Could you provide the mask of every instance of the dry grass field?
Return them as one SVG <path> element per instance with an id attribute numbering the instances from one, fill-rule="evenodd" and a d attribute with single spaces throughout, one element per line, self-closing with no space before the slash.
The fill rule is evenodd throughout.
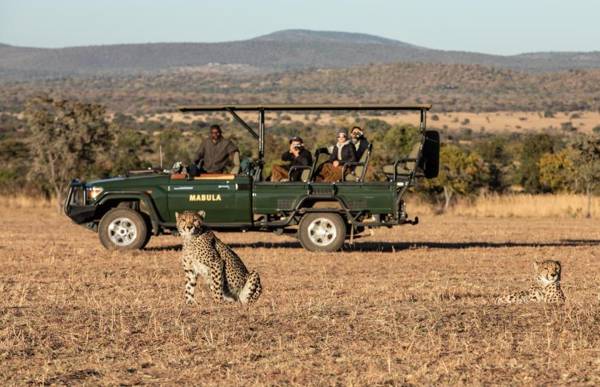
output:
<path id="1" fill-rule="evenodd" d="M 544 217 L 551 218 L 572 218 L 583 217 L 587 216 L 588 199 L 585 195 L 577 194 L 562 194 L 534 195 L 530 194 L 482 195 L 472 198 L 461 198 L 447 210 L 448 215 L 475 217 L 514 218 Z M 425 215 L 434 215 L 441 205 L 436 206 L 416 200 L 409 200 L 409 211 Z M 600 217 L 600 197 L 594 196 L 591 201 L 590 212 L 593 217 Z"/>
<path id="2" fill-rule="evenodd" d="M 529 112 L 509 111 L 487 112 L 476 113 L 472 112 L 437 112 L 433 111 L 428 114 L 428 127 L 456 131 L 465 128 L 469 128 L 476 132 L 484 131 L 494 133 L 529 132 L 537 132 L 547 130 L 561 131 L 564 125 L 568 125 L 583 133 L 589 133 L 600 124 L 600 112 L 585 111 L 565 112 L 555 113 L 553 117 L 544 117 L 543 112 Z M 285 113 L 289 120 L 302 122 L 306 124 L 315 123 L 323 125 L 334 125 L 351 126 L 355 124 L 353 120 L 346 116 L 333 116 L 327 113 L 321 113 L 318 117 L 314 114 L 303 114 Z M 162 119 L 168 119 L 178 122 L 191 122 L 197 119 L 203 119 L 209 121 L 215 117 L 229 117 L 223 113 L 205 114 L 194 114 L 177 112 L 156 114 L 148 117 L 138 118 L 140 122 L 146 119 L 158 121 Z M 361 114 L 361 118 L 382 120 L 392 124 L 407 124 L 418 125 L 419 115 L 411 112 L 405 114 L 373 116 Z M 241 113 L 245 120 L 256 120 L 256 114 Z M 275 114 L 268 114 L 267 123 L 277 118 Z"/>
<path id="3" fill-rule="evenodd" d="M 260 270 L 265 293 L 254 307 L 213 304 L 203 292 L 196 307 L 183 304 L 183 277 L 179 263 L 178 238 L 168 237 L 154 238 L 146 250 L 119 254 L 102 250 L 95 234 L 75 225 L 49 208 L 1 208 L 0 240 L 0 384 L 103 384 L 302 385 L 491 384 L 600 384 L 600 220 L 577 218 L 471 218 L 455 216 L 424 216 L 420 225 L 383 230 L 338 254 L 305 253 L 292 238 L 254 233 L 220 235 L 232 244 L 250 267 Z M 563 285 L 568 301 L 562 308 L 542 305 L 496 306 L 488 303 L 494 296 L 529 286 L 533 259 L 554 258 L 563 261 Z"/>

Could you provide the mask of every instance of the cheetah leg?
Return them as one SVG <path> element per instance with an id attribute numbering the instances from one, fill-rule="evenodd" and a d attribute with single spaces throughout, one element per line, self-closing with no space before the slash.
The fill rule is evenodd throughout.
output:
<path id="1" fill-rule="evenodd" d="M 222 302 L 224 299 L 224 282 L 225 278 L 224 271 L 225 267 L 223 261 L 213 264 L 210 270 L 211 279 L 210 284 L 211 295 L 214 301 L 218 303 Z"/>
<path id="2" fill-rule="evenodd" d="M 235 302 L 237 301 L 237 297 L 233 294 L 229 288 L 227 280 L 225 263 L 223 263 L 222 266 L 221 284 L 222 294 L 222 300 L 229 302 Z"/>
<path id="3" fill-rule="evenodd" d="M 239 295 L 239 301 L 244 304 L 251 303 L 255 302 L 260 296 L 262 289 L 260 281 L 260 277 L 256 271 L 252 271 L 249 275 L 244 286 L 241 291 Z"/>
<path id="4" fill-rule="evenodd" d="M 193 304 L 196 302 L 194 292 L 195 294 L 195 290 L 197 283 L 197 274 L 192 268 L 185 269 L 186 280 L 185 289 L 185 296 L 187 304 Z"/>

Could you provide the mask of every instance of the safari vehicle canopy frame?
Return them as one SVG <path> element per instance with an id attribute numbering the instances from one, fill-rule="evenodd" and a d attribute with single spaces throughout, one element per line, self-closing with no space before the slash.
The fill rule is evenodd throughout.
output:
<path id="1" fill-rule="evenodd" d="M 370 111 L 420 111 L 420 120 L 419 127 L 422 132 L 426 129 L 426 112 L 431 109 L 431 104 L 404 105 L 384 104 L 279 104 L 249 105 L 243 104 L 241 105 L 200 105 L 182 106 L 177 109 L 182 112 L 214 112 L 218 111 L 227 112 L 231 114 L 235 121 L 241 124 L 259 143 L 259 147 L 258 156 L 260 160 L 264 160 L 265 113 L 271 111 Z M 252 127 L 237 114 L 237 112 L 251 112 L 253 111 L 258 112 L 258 133 L 256 133 Z"/>

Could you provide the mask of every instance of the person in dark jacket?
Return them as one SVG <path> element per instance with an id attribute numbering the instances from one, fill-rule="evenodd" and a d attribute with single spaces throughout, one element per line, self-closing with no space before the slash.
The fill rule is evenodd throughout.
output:
<path id="1" fill-rule="evenodd" d="M 356 126 L 351 129 L 351 140 L 355 147 L 357 160 L 360 161 L 365 152 L 368 148 L 369 142 L 365 136 L 363 131 L 360 127 Z"/>
<path id="2" fill-rule="evenodd" d="M 221 173 L 225 172 L 232 162 L 231 159 L 237 153 L 239 156 L 239 151 L 236 145 L 229 139 L 225 139 L 222 134 L 222 131 L 219 125 L 212 125 L 210 128 L 210 139 L 206 140 L 202 143 L 195 161 L 195 165 L 201 168 L 199 172 L 217 173 Z M 237 163 L 234 159 L 233 164 Z"/>
<path id="3" fill-rule="evenodd" d="M 302 138 L 295 136 L 289 140 L 289 150 L 282 154 L 281 159 L 283 161 L 289 162 L 289 165 L 274 165 L 272 170 L 271 181 L 282 181 L 286 180 L 293 181 L 300 181 L 302 175 L 303 169 L 295 169 L 290 173 L 290 168 L 294 166 L 312 166 L 312 156 L 310 152 L 305 149 Z"/>
<path id="4" fill-rule="evenodd" d="M 357 161 L 355 145 L 348 139 L 348 133 L 346 129 L 342 129 L 338 131 L 337 138 L 337 142 L 334 146 L 329 158 L 328 162 L 324 164 L 319 175 L 322 180 L 328 182 L 334 182 L 342 180 L 342 172 L 344 164 Z M 346 173 L 350 172 L 353 168 L 347 168 Z"/>

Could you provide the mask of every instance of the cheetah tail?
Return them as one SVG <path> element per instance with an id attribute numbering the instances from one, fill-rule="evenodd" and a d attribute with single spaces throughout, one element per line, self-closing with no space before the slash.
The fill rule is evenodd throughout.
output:
<path id="1" fill-rule="evenodd" d="M 244 304 L 248 303 L 252 303 L 256 301 L 259 297 L 262 291 L 259 274 L 255 271 L 252 271 L 248 276 L 245 284 L 240 293 L 239 298 L 240 302 Z"/>

